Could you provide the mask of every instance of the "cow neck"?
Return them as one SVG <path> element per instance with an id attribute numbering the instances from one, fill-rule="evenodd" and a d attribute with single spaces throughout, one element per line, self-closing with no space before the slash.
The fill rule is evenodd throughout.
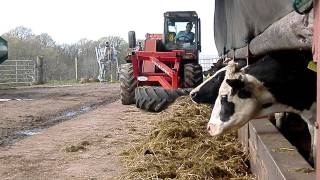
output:
<path id="1" fill-rule="evenodd" d="M 282 55 L 266 56 L 255 63 L 246 68 L 245 72 L 253 76 L 263 83 L 266 88 L 268 89 L 278 102 L 287 105 L 291 106 L 298 110 L 303 110 L 311 108 L 312 103 L 316 101 L 316 73 L 308 69 L 307 68 L 308 60 L 300 56 L 300 54 L 293 53 L 286 56 Z"/>

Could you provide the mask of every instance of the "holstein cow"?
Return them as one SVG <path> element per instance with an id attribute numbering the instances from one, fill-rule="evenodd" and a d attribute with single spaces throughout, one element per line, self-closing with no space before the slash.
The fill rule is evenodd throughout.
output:
<path id="1" fill-rule="evenodd" d="M 308 125 L 312 140 L 312 144 L 311 153 L 316 153 L 315 148 L 316 140 L 314 124 L 316 119 L 316 73 L 308 69 L 308 60 L 312 59 L 312 54 L 300 52 L 289 52 L 283 53 L 268 55 L 248 67 L 238 70 L 234 62 L 230 62 L 227 67 L 225 77 L 220 87 L 208 125 L 208 131 L 213 136 L 219 135 L 227 131 L 240 128 L 251 119 L 258 116 L 263 116 L 273 114 L 279 112 L 292 112 L 298 114 L 305 120 Z"/>
<path id="2" fill-rule="evenodd" d="M 206 80 L 199 85 L 190 92 L 190 95 L 193 101 L 197 103 L 211 104 L 215 104 L 214 103 L 218 95 L 219 89 L 221 85 L 221 84 L 225 77 L 226 67 L 220 66 L 218 67 L 221 69 L 216 69 L 212 76 L 211 76 Z M 239 70 L 243 67 L 246 66 L 246 60 L 242 59 L 237 59 L 236 61 L 237 67 Z"/>
<path id="3" fill-rule="evenodd" d="M 215 101 L 218 95 L 219 89 L 225 77 L 226 67 L 224 67 L 216 72 L 211 76 L 195 88 L 190 92 L 190 95 L 193 101 L 197 103 L 214 104 Z"/>
<path id="4" fill-rule="evenodd" d="M 219 89 L 225 77 L 226 68 L 223 62 L 219 60 L 219 61 L 212 66 L 208 71 L 207 73 L 212 75 L 202 83 L 195 88 L 190 92 L 190 95 L 193 101 L 196 103 L 210 104 L 213 105 L 218 95 Z M 280 129 L 283 120 L 285 116 L 285 113 L 275 113 L 276 126 Z M 237 59 L 235 60 L 238 69 L 242 69 L 241 68 L 246 66 L 247 61 L 244 59 Z M 251 59 L 250 62 L 256 62 L 254 61 L 258 59 Z"/>

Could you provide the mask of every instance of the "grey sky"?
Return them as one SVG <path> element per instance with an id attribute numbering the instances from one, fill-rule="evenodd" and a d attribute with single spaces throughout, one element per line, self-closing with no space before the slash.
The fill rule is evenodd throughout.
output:
<path id="1" fill-rule="evenodd" d="M 72 43 L 76 42 L 82 38 L 86 38 L 96 40 L 101 37 L 111 35 L 120 36 L 127 40 L 127 33 L 131 30 L 135 30 L 138 38 L 144 38 L 145 33 L 162 33 L 163 23 L 163 13 L 167 11 L 184 10 L 188 11 L 193 10 L 197 11 L 202 23 L 202 54 L 206 54 L 213 55 L 217 54 L 214 43 L 213 30 L 214 0 L 200 0 L 198 1 L 190 0 L 114 0 L 110 1 L 106 0 L 6 0 L 1 3 L 2 8 L 1 12 L 3 16 L 0 28 L 0 35 L 18 26 L 24 26 L 32 29 L 34 33 L 38 34 L 43 33 L 47 33 L 53 37 L 58 43 Z"/>

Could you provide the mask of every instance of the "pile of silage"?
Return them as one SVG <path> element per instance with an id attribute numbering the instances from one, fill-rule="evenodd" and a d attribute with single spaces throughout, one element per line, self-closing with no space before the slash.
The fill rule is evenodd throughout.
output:
<path id="1" fill-rule="evenodd" d="M 155 128 L 138 145 L 122 153 L 127 171 L 120 179 L 212 179 L 253 179 L 249 169 L 246 164 L 248 157 L 242 150 L 241 146 L 237 139 L 235 134 L 228 134 L 214 138 L 208 135 L 206 128 L 211 109 L 208 105 L 197 105 L 192 102 L 189 97 L 179 97 L 176 101 L 169 109 L 159 114 L 159 120 L 155 120 Z"/>

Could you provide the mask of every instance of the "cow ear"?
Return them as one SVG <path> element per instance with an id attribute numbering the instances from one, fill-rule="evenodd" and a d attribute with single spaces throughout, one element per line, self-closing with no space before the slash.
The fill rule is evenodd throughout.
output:
<path id="1" fill-rule="evenodd" d="M 231 87 L 234 89 L 240 89 L 244 87 L 244 82 L 239 79 L 226 79 L 226 83 Z"/>

